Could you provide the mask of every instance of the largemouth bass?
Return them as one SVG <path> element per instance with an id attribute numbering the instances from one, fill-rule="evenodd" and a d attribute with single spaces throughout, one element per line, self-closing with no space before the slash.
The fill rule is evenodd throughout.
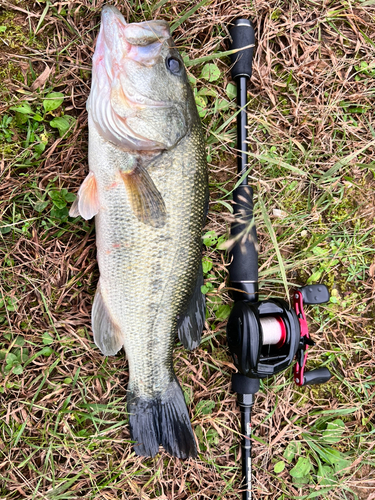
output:
<path id="1" fill-rule="evenodd" d="M 124 346 L 129 364 L 129 380 L 127 397 L 130 431 L 137 455 L 154 456 L 162 445 L 169 454 L 182 458 L 196 456 L 196 445 L 182 391 L 173 370 L 172 351 L 177 332 L 184 347 L 191 349 L 199 345 L 205 318 L 205 300 L 202 294 L 201 235 L 208 203 L 208 187 L 205 148 L 199 117 L 182 59 L 175 47 L 166 21 L 153 21 L 127 24 L 119 11 L 114 6 L 105 6 L 102 12 L 101 27 L 93 58 L 92 86 L 87 105 L 89 121 L 89 173 L 79 190 L 77 199 L 70 210 L 70 216 L 80 215 L 87 220 L 95 216 L 97 251 L 100 277 L 92 309 L 92 327 L 95 343 L 104 355 L 114 355 Z"/>

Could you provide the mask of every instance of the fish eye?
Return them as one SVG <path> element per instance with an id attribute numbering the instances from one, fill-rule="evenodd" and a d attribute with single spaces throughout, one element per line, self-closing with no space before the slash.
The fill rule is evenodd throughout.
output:
<path id="1" fill-rule="evenodd" d="M 174 74 L 175 74 L 179 73 L 181 64 L 179 63 L 181 62 L 177 59 L 172 57 L 168 57 L 166 60 L 166 66 L 169 71 Z"/>

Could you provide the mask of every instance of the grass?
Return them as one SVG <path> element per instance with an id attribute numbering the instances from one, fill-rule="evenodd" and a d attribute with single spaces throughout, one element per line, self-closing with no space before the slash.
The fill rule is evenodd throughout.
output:
<path id="1" fill-rule="evenodd" d="M 231 304 L 227 286 L 226 253 L 221 248 L 228 235 L 231 193 L 236 182 L 234 96 L 228 62 L 228 23 L 239 16 L 250 17 L 255 23 L 257 45 L 249 94 L 249 175 L 256 192 L 255 209 L 260 247 L 261 296 L 287 297 L 285 288 L 320 281 L 330 286 L 331 302 L 307 311 L 316 346 L 310 350 L 309 367 L 326 365 L 335 376 L 324 386 L 300 388 L 292 384 L 292 369 L 262 382 L 253 413 L 254 498 L 275 500 L 308 499 L 371 500 L 375 498 L 374 413 L 374 283 L 375 267 L 374 204 L 375 126 L 373 113 L 375 13 L 373 2 L 287 2 L 280 0 L 257 3 L 211 0 L 198 3 L 171 0 L 118 3 L 128 21 L 164 18 L 174 27 L 174 37 L 186 62 L 207 139 L 211 200 L 204 240 L 205 289 L 208 297 L 207 327 L 201 347 L 189 354 L 178 344 L 175 349 L 175 368 L 184 389 L 200 451 L 198 460 L 180 461 L 162 452 L 153 459 L 141 459 L 132 453 L 126 411 L 127 363 L 123 355 L 104 359 L 92 342 L 90 319 L 91 305 L 98 277 L 93 224 L 68 217 L 68 208 L 87 171 L 87 117 L 84 106 L 90 87 L 90 67 L 102 2 L 36 2 L 13 0 L 2 5 L 0 13 L 1 104 L 0 133 L 1 152 L 0 245 L 1 270 L 0 293 L 0 417 L 0 498 L 9 499 L 240 499 L 239 412 L 229 384 L 233 369 L 225 340 L 225 327 Z"/>

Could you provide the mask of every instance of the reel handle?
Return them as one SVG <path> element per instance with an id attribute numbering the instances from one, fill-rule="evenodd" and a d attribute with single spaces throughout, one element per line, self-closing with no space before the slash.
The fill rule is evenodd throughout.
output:
<path id="1" fill-rule="evenodd" d="M 303 386 L 310 385 L 315 385 L 324 383 L 329 381 L 332 375 L 328 369 L 324 367 L 317 369 L 306 372 L 304 374 Z"/>
<path id="2" fill-rule="evenodd" d="M 254 47 L 248 47 L 255 44 L 255 36 L 252 24 L 248 19 L 238 19 L 234 22 L 234 26 L 230 30 L 230 34 L 232 39 L 232 43 L 230 47 L 231 50 L 236 49 L 244 49 L 240 51 L 230 55 L 232 65 L 233 65 L 231 72 L 233 80 L 240 76 L 250 78 L 252 73 L 252 63 Z"/>

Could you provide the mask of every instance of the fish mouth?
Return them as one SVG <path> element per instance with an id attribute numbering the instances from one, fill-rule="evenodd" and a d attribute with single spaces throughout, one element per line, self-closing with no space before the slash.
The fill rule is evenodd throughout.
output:
<path id="1" fill-rule="evenodd" d="M 103 6 L 102 11 L 101 20 L 102 18 L 102 23 L 107 23 L 113 21 L 111 20 L 116 20 L 120 23 L 124 25 L 126 25 L 127 24 L 124 18 L 124 17 L 117 8 L 111 5 L 107 4 Z"/>
<path id="2" fill-rule="evenodd" d="M 123 16 L 116 7 L 107 5 L 102 10 L 101 30 L 104 36 L 104 40 L 108 51 L 113 51 L 117 60 L 125 57 L 131 59 L 147 66 L 154 64 L 156 58 L 159 54 L 164 43 L 171 38 L 169 26 L 166 21 L 153 21 L 127 24 Z"/>
<path id="3" fill-rule="evenodd" d="M 137 23 L 127 24 L 124 17 L 116 7 L 108 5 L 104 5 L 102 12 L 102 18 L 101 29 L 97 44 L 97 49 L 101 43 L 100 57 L 93 60 L 94 65 L 98 65 L 102 60 L 104 55 L 105 68 L 108 76 L 112 81 L 123 79 L 124 68 L 120 63 L 126 59 L 129 59 L 145 66 L 153 66 L 162 48 L 163 43 L 170 38 L 170 32 L 168 23 L 164 21 L 156 21 L 145 23 Z M 126 102 L 127 107 L 140 109 L 142 106 L 153 107 L 166 107 L 166 103 L 154 100 L 141 94 L 128 80 L 125 85 L 122 85 L 122 96 Z"/>

